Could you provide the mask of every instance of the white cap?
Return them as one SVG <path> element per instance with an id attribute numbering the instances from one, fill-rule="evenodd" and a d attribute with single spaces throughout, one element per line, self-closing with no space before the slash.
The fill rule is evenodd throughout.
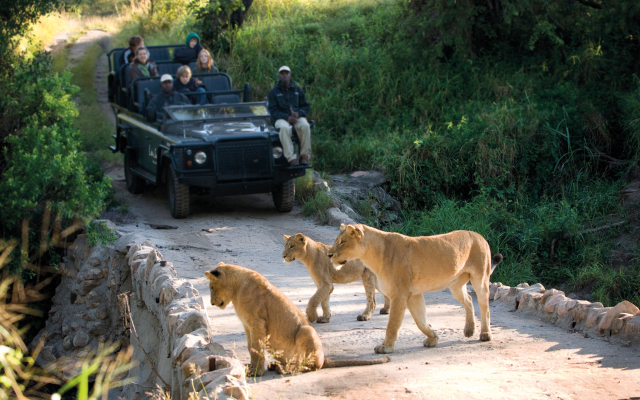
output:
<path id="1" fill-rule="evenodd" d="M 286 66 L 282 66 L 279 68 L 279 72 L 286 71 L 291 72 L 291 71 L 289 67 L 285 65 Z"/>
<path id="2" fill-rule="evenodd" d="M 169 74 L 163 74 L 161 77 L 160 82 L 171 81 L 173 81 L 173 79 L 171 75 Z"/>

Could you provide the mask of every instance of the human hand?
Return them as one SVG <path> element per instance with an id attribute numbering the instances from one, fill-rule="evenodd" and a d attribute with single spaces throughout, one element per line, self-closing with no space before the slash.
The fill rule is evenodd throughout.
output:
<path id="1" fill-rule="evenodd" d="M 296 119 L 300 117 L 299 113 L 294 111 L 291 107 L 290 109 L 291 110 L 291 114 L 295 119 L 296 117 Z"/>
<path id="2" fill-rule="evenodd" d="M 202 81 L 196 78 L 195 77 L 195 81 L 198 86 L 202 84 Z"/>
<path id="3" fill-rule="evenodd" d="M 290 124 L 295 124 L 297 122 L 297 118 L 292 115 L 290 115 L 287 120 Z"/>

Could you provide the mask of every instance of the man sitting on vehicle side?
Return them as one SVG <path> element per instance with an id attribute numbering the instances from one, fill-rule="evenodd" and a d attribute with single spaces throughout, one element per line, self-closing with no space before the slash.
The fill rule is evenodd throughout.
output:
<path id="1" fill-rule="evenodd" d="M 290 166 L 304 165 L 308 165 L 311 151 L 310 126 L 306 118 L 309 113 L 310 106 L 305 97 L 304 91 L 291 80 L 291 72 L 288 66 L 282 66 L 279 70 L 279 81 L 269 93 L 268 100 L 268 108 L 271 115 L 271 121 L 277 129 L 279 127 L 279 136 L 283 149 L 283 153 Z M 300 142 L 300 154 L 299 163 L 295 153 L 291 137 L 292 124 L 294 125 Z"/>
<path id="2" fill-rule="evenodd" d="M 174 105 L 191 105 L 191 101 L 186 96 L 181 93 L 174 91 L 172 75 L 165 74 L 160 78 L 162 91 L 151 99 L 148 104 L 146 110 L 148 117 L 150 110 L 160 119 L 162 119 L 164 107 Z"/>

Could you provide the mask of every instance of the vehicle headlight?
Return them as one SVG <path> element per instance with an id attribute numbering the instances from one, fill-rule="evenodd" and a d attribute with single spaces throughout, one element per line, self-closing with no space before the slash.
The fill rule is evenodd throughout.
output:
<path id="1" fill-rule="evenodd" d="M 194 158 L 196 163 L 201 165 L 205 163 L 207 159 L 207 156 L 205 152 L 201 151 L 197 153 L 196 153 Z"/>
<path id="2" fill-rule="evenodd" d="M 273 156 L 275 159 L 279 159 L 283 154 L 283 150 L 281 147 L 275 146 L 277 147 L 273 147 Z"/>

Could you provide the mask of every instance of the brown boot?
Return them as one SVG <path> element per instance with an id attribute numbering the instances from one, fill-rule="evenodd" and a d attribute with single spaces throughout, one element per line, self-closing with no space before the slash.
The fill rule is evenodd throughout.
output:
<path id="1" fill-rule="evenodd" d="M 309 163 L 309 159 L 307 155 L 306 154 L 302 154 L 300 157 L 300 165 L 308 165 Z"/>
<path id="2" fill-rule="evenodd" d="M 294 159 L 293 158 L 290 162 L 289 160 L 289 166 L 297 166 L 299 165 L 298 160 Z"/>

